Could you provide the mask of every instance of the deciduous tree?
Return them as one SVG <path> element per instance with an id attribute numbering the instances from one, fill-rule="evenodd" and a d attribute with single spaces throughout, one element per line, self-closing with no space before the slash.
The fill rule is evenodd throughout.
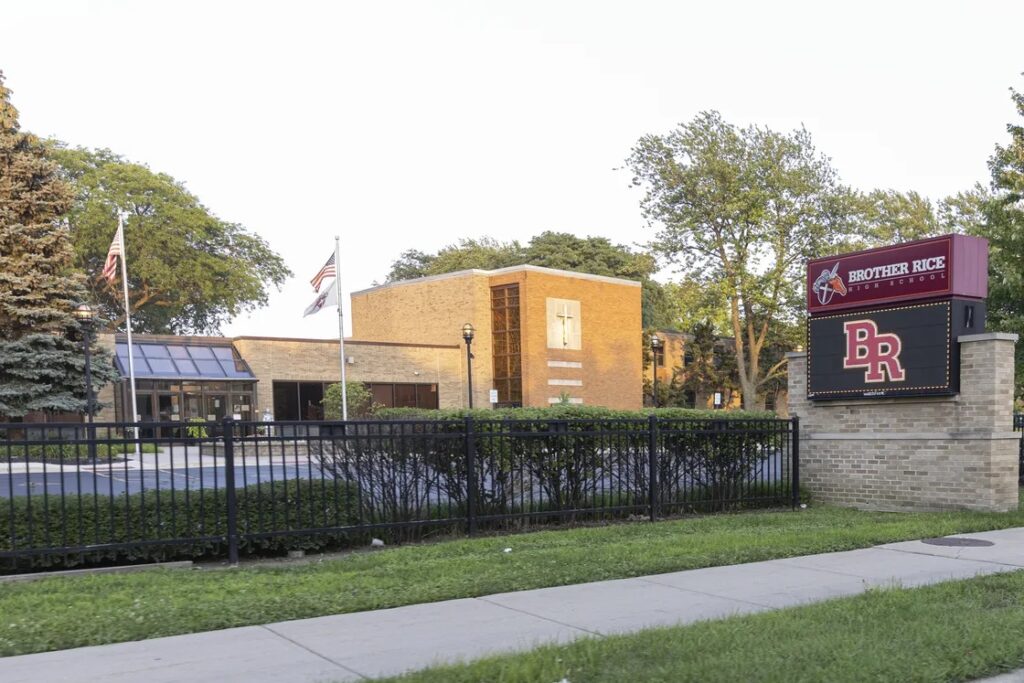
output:
<path id="1" fill-rule="evenodd" d="M 660 228 L 653 247 L 690 279 L 701 284 L 720 286 L 728 303 L 730 324 L 745 409 L 760 406 L 760 394 L 765 384 L 784 372 L 785 358 L 765 368 L 761 360 L 774 320 L 796 321 L 803 306 L 804 261 L 849 238 L 855 226 L 850 216 L 855 210 L 852 194 L 840 184 L 829 160 L 817 152 L 806 129 L 784 134 L 754 126 L 741 129 L 724 121 L 717 112 L 705 112 L 665 135 L 648 135 L 639 140 L 627 161 L 634 174 L 634 183 L 647 189 L 641 204 L 645 217 Z"/>
<path id="2" fill-rule="evenodd" d="M 1009 143 L 998 145 L 989 161 L 991 176 L 991 195 L 979 190 L 960 196 L 959 215 L 968 217 L 967 225 L 973 225 L 974 233 L 986 237 L 990 244 L 989 263 L 990 267 L 988 311 L 990 329 L 1013 332 L 1024 336 L 1024 122 L 1008 123 Z M 1024 344 L 1017 343 L 1017 397 L 1024 397 Z M 1011 89 L 1011 94 L 1019 115 L 1024 119 L 1024 93 Z M 976 219 L 978 206 L 984 219 L 979 223 Z"/>
<path id="3" fill-rule="evenodd" d="M 53 142 L 51 153 L 60 165 L 63 177 L 73 186 L 74 196 L 67 218 L 78 266 L 87 276 L 87 284 L 113 330 L 124 324 L 123 301 L 119 283 L 110 284 L 99 275 L 116 228 L 118 211 L 126 212 L 125 238 L 128 253 L 129 293 L 133 325 L 138 331 L 153 333 L 213 333 L 234 316 L 266 304 L 270 286 L 280 286 L 291 273 L 282 260 L 263 239 L 237 224 L 219 219 L 174 178 L 126 160 L 108 150 L 71 149 Z"/>

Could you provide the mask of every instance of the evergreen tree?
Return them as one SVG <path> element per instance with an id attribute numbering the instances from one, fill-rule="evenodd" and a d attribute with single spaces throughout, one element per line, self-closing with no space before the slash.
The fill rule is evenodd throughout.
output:
<path id="1" fill-rule="evenodd" d="M 10 93 L 0 72 L 0 417 L 17 418 L 31 411 L 84 412 L 86 405 L 81 329 L 72 314 L 74 307 L 87 299 L 83 278 L 73 271 L 73 249 L 67 231 L 59 221 L 73 198 L 69 187 L 56 176 L 57 166 L 45 157 L 45 147 L 37 137 L 19 130 L 18 113 L 10 101 Z M 93 369 L 94 391 L 116 375 L 109 354 L 96 354 Z"/>

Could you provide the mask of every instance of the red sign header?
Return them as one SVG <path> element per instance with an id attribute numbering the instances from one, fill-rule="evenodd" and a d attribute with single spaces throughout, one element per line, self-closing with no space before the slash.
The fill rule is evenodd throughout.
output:
<path id="1" fill-rule="evenodd" d="M 987 239 L 959 235 L 947 236 L 813 260 L 808 263 L 807 280 L 808 311 L 812 314 L 894 302 L 954 296 L 981 299 L 987 296 Z"/>

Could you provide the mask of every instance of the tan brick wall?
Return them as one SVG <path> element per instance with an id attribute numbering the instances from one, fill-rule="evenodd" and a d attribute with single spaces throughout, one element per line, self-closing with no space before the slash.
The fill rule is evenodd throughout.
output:
<path id="1" fill-rule="evenodd" d="M 396 383 L 425 383 L 438 384 L 439 405 L 443 408 L 460 406 L 463 388 L 459 371 L 460 350 L 456 347 L 434 347 L 366 342 L 361 340 L 346 340 L 345 353 L 353 362 L 346 365 L 346 376 L 349 381 Z M 239 337 L 234 340 L 234 346 L 249 365 L 259 381 L 257 402 L 260 415 L 266 409 L 273 409 L 272 380 L 282 380 L 335 382 L 340 379 L 340 359 L 337 341 L 292 340 Z"/>
<path id="2" fill-rule="evenodd" d="M 867 509 L 898 510 L 970 509 L 1004 511 L 1018 508 L 1017 480 L 1019 435 L 1012 430 L 1014 359 L 1014 335 L 992 334 L 966 336 L 961 343 L 961 391 L 957 396 L 865 400 L 813 401 L 806 400 L 806 354 L 789 354 L 789 412 L 800 419 L 801 443 L 801 480 L 817 500 Z"/>
<path id="3" fill-rule="evenodd" d="M 114 402 L 114 383 L 108 383 L 97 392 L 97 401 L 104 406 L 99 413 L 97 413 L 96 420 L 101 421 L 114 421 L 116 416 Z M 97 345 L 98 345 L 108 350 L 112 358 L 114 354 L 115 346 L 115 337 L 111 334 L 97 334 Z"/>
<path id="4" fill-rule="evenodd" d="M 466 376 L 466 355 L 461 330 L 466 321 L 473 324 L 476 329 L 473 345 L 474 360 L 473 365 L 474 405 L 487 406 L 488 392 L 492 384 L 490 297 L 487 275 L 468 273 L 452 277 L 433 278 L 357 292 L 351 295 L 353 337 L 361 340 L 427 344 L 457 345 L 461 347 L 457 376 L 461 383 Z M 465 406 L 465 387 L 463 393 L 457 406 Z"/>
<path id="5" fill-rule="evenodd" d="M 493 286 L 519 281 L 521 301 L 524 405 L 541 407 L 549 405 L 549 399 L 558 398 L 563 391 L 587 404 L 619 409 L 639 409 L 642 405 L 642 350 L 641 289 L 637 286 L 562 276 L 542 272 L 524 271 L 490 278 Z M 547 301 L 548 297 L 580 301 L 582 348 L 577 350 L 547 348 Z M 549 367 L 548 361 L 580 362 L 583 367 Z M 581 386 L 550 384 L 550 380 L 581 381 Z"/>
<path id="6" fill-rule="evenodd" d="M 345 354 L 354 361 L 346 366 L 347 379 L 352 381 L 392 383 L 425 383 L 438 385 L 439 407 L 460 407 L 465 390 L 460 369 L 461 349 L 453 346 L 421 346 L 346 339 Z M 257 379 L 257 409 L 253 414 L 258 418 L 266 410 L 273 410 L 273 380 L 335 382 L 340 380 L 340 360 L 338 342 L 334 340 L 282 339 L 252 337 L 240 337 L 232 340 L 234 347 L 247 362 Z M 99 420 L 114 420 L 113 385 L 107 385 L 98 394 L 99 402 L 111 405 L 99 414 Z M 137 341 L 156 340 L 166 343 L 174 343 L 174 337 L 139 335 Z M 100 335 L 99 343 L 114 352 L 114 335 Z"/>
<path id="7" fill-rule="evenodd" d="M 362 339 L 420 343 L 461 344 L 461 326 L 470 321 L 475 327 L 473 375 L 475 406 L 487 406 L 493 377 L 490 301 L 490 287 L 513 283 L 520 285 L 524 405 L 543 407 L 563 391 L 587 404 L 626 409 L 640 409 L 642 385 L 641 289 L 637 284 L 529 268 L 504 271 L 478 271 L 405 282 L 352 294 L 353 336 Z M 547 349 L 547 297 L 577 300 L 581 303 L 583 341 L 581 350 Z M 582 362 L 582 368 L 548 367 L 548 361 Z M 549 384 L 550 380 L 580 381 L 582 386 Z M 460 369 L 465 377 L 464 346 Z"/>

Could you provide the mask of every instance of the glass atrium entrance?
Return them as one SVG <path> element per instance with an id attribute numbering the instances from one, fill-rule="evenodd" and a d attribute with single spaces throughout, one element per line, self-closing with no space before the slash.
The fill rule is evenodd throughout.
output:
<path id="1" fill-rule="evenodd" d="M 136 385 L 136 412 L 141 422 L 187 422 L 195 419 L 213 421 L 230 416 L 239 420 L 256 420 L 256 380 L 249 367 L 230 344 L 194 343 L 160 344 L 148 342 L 133 344 Z M 127 386 L 128 368 L 127 344 L 119 341 L 116 345 L 116 364 L 124 379 L 115 388 L 115 412 L 117 421 L 131 421 L 132 417 L 126 407 L 131 403 L 131 393 Z M 154 427 L 141 430 L 143 438 L 179 438 L 184 427 Z"/>

